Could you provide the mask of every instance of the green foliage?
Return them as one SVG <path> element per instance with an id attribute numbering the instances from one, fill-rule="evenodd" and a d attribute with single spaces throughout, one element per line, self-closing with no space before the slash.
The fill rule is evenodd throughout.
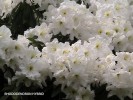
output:
<path id="1" fill-rule="evenodd" d="M 14 82 L 10 85 L 6 84 L 2 90 L 4 92 L 21 92 L 21 93 L 25 92 L 30 93 L 28 92 L 32 93 L 39 92 L 41 93 L 42 92 L 45 94 L 43 95 L 35 95 L 19 96 L 5 96 L 5 95 L 1 97 L 0 96 L 0 100 L 30 100 L 28 99 L 35 100 L 45 100 L 43 99 L 48 100 L 65 100 L 62 98 L 65 98 L 65 94 L 61 92 L 61 86 L 59 85 L 57 86 L 52 83 L 56 80 L 54 79 L 55 78 L 51 79 L 48 77 L 47 76 L 46 83 L 47 86 L 43 86 L 42 84 L 42 88 L 40 87 L 36 84 L 34 83 L 36 82 L 30 83 L 32 84 L 28 87 L 25 86 L 25 84 L 26 78 L 22 78 L 22 80 L 17 87 L 17 79 L 16 81 L 12 81 Z"/>
<path id="2" fill-rule="evenodd" d="M 31 38 L 28 38 L 30 42 L 29 47 L 31 45 L 35 47 L 36 47 L 41 51 L 44 46 L 45 48 L 45 44 L 43 42 L 35 40 L 39 37 L 35 36 Z"/>
<path id="3" fill-rule="evenodd" d="M 70 35 L 69 34 L 65 36 L 64 36 L 60 33 L 56 35 L 53 35 L 52 39 L 51 40 L 51 41 L 56 38 L 58 39 L 58 41 L 63 43 L 68 42 L 71 44 L 72 44 L 78 41 L 78 39 L 74 37 L 74 40 L 70 40 L 69 36 L 70 38 Z"/>
<path id="4" fill-rule="evenodd" d="M 43 17 L 42 13 L 44 12 L 38 10 L 39 5 L 38 7 L 38 5 L 34 5 L 34 4 L 30 6 L 30 5 L 25 2 L 22 2 L 20 3 L 12 10 L 11 14 L 9 14 L 5 17 L 7 18 L 1 19 L 0 20 L 0 26 L 3 25 L 5 25 L 9 27 L 12 33 L 12 38 L 16 39 L 18 35 L 19 34 L 23 35 L 24 31 L 30 28 L 34 28 L 35 26 L 40 24 L 40 19 L 44 18 Z"/>

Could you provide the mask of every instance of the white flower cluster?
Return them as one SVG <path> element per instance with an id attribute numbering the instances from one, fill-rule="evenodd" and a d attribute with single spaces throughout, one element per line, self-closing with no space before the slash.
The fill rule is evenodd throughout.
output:
<path id="1" fill-rule="evenodd" d="M 133 8 L 127 0 L 118 0 L 120 1 L 114 0 L 97 0 L 99 1 L 91 0 L 90 3 L 90 7 L 88 10 L 84 4 L 82 3 L 81 5 L 76 3 L 77 2 L 73 1 L 66 0 L 66 1 L 61 3 L 60 6 L 56 8 L 51 5 L 50 7 L 49 5 L 48 11 L 44 13 L 44 17 L 46 17 L 45 23 L 50 23 L 51 30 L 52 30 L 54 34 L 58 34 L 60 32 L 64 35 L 70 34 L 70 39 L 74 40 L 73 39 L 73 37 L 75 37 L 79 39 L 84 41 L 85 40 L 87 41 L 88 39 L 97 35 L 101 35 L 100 36 L 108 39 L 112 39 L 112 43 L 115 48 L 116 51 L 126 51 L 131 52 L 133 49 L 132 45 L 131 47 L 132 41 L 132 30 L 133 30 L 132 26 L 133 22 L 132 23 L 133 17 L 133 16 L 131 12 Z"/>
<path id="2" fill-rule="evenodd" d="M 25 30 L 24 36 L 25 34 L 25 37 L 29 38 L 33 38 L 34 36 L 38 36 L 37 37 L 36 41 L 40 41 L 44 43 L 50 42 L 51 37 L 52 39 L 52 34 L 50 34 L 51 32 L 51 28 L 50 30 L 49 25 L 48 27 L 46 23 L 42 23 L 40 26 L 36 26 L 34 29 L 30 29 L 26 31 Z"/>
<path id="3" fill-rule="evenodd" d="M 10 11 L 11 13 L 12 8 L 11 4 L 11 0 L 0 0 L 0 16 L 3 16 L 4 12 L 6 16 Z"/>
<path id="4" fill-rule="evenodd" d="M 133 90 L 133 77 L 132 79 L 133 75 L 133 65 L 132 67 L 133 61 L 133 53 L 125 52 L 118 52 L 117 51 L 116 56 L 112 55 L 108 56 L 107 59 L 108 63 L 108 67 L 106 71 L 105 70 L 104 78 L 106 83 L 108 83 L 108 85 L 107 90 L 111 90 L 110 95 L 108 96 L 116 95 L 123 100 L 124 96 L 129 96 L 131 99 L 133 95 L 132 96 Z"/>
<path id="5" fill-rule="evenodd" d="M 116 51 L 127 51 L 131 52 L 133 49 L 132 47 L 130 47 L 132 43 L 132 34 L 131 34 L 133 29 L 132 28 L 132 23 L 131 19 L 132 17 L 131 12 L 132 8 L 130 4 L 127 0 L 122 0 L 116 1 L 118 0 L 111 1 L 113 0 L 107 0 L 107 2 L 103 2 L 99 0 L 100 1 L 93 1 L 94 4 L 97 5 L 97 9 L 96 14 L 98 20 L 99 20 L 101 27 L 101 35 L 105 35 L 105 34 L 112 37 L 112 42 L 114 46 Z"/>
<path id="6" fill-rule="evenodd" d="M 13 40 L 10 38 L 11 34 L 10 30 L 5 26 L 0 26 L 0 66 L 6 64 L 10 67 L 15 71 L 15 75 L 12 80 L 19 79 L 18 84 L 25 78 L 27 78 L 25 85 L 29 86 L 33 81 L 37 82 L 39 86 L 43 82 L 45 85 L 45 80 L 47 76 L 54 77 L 56 78 L 55 84 L 57 85 L 62 84 L 62 91 L 66 94 L 68 99 L 75 100 L 94 100 L 94 92 L 89 88 L 92 83 L 108 84 L 106 90 L 109 91 L 109 96 L 116 95 L 121 99 L 127 96 L 133 99 L 133 34 L 133 1 L 131 0 L 85 0 L 80 4 L 75 3 L 77 0 L 73 1 L 65 0 L 34 0 L 34 2 L 39 4 L 41 9 L 46 9 L 46 12 L 44 14 L 45 19 L 43 23 L 39 26 L 37 26 L 24 32 L 24 36 L 19 35 L 17 40 Z M 62 43 L 55 39 L 51 41 L 52 36 L 60 33 L 65 36 L 65 35 L 69 34 L 72 41 L 75 37 L 79 40 L 71 45 L 70 46 L 69 42 Z M 45 45 L 41 51 L 31 45 L 29 46 L 30 41 L 26 38 L 33 38 L 36 36 L 36 41 L 42 41 Z M 7 11 L 11 12 L 10 5 L 14 3 L 4 2 L 1 0 L 0 3 L 0 15 Z M 89 8 L 85 7 L 89 4 Z M 20 1 L 18 0 L 18 4 Z M 48 4 L 49 6 L 47 10 Z"/>
<path id="7" fill-rule="evenodd" d="M 70 46 L 69 43 L 58 43 L 58 41 L 56 40 L 46 44 L 46 47 L 44 47 L 42 53 L 45 53 L 42 55 L 46 55 L 46 53 L 49 58 L 50 56 L 51 69 L 50 69 L 54 74 L 54 78 L 55 76 L 56 80 L 55 84 L 62 84 L 62 90 L 66 92 L 67 96 L 73 100 L 73 99 L 78 100 L 86 100 L 89 98 L 92 100 L 90 94 L 92 94 L 93 93 L 88 91 L 90 91 L 90 84 L 96 82 L 102 82 L 103 78 L 103 74 L 106 68 L 106 66 L 105 57 L 110 54 L 112 54 L 112 52 L 110 48 L 109 47 L 110 41 L 107 41 L 100 37 L 95 37 L 97 38 L 92 38 L 88 41 L 91 43 L 89 43 L 86 41 L 82 44 L 80 40 Z"/>
<path id="8" fill-rule="evenodd" d="M 57 39 L 56 39 L 51 42 L 47 42 L 41 53 L 37 48 L 30 46 L 31 47 L 28 46 L 29 42 L 26 38 L 27 37 L 19 35 L 17 40 L 13 40 L 10 38 L 11 34 L 9 29 L 4 26 L 0 27 L 0 33 L 1 39 L 0 37 L 1 42 L 0 49 L 1 51 L 0 56 L 3 61 L 5 61 L 4 63 L 11 67 L 15 72 L 15 75 L 12 80 L 19 79 L 18 83 L 24 79 L 25 77 L 31 80 L 35 81 L 39 84 L 44 83 L 45 85 L 45 80 L 47 76 L 51 76 L 51 73 L 53 73 L 53 77 L 57 78 L 55 84 L 62 84 L 62 90 L 66 93 L 68 98 L 79 100 L 84 100 L 89 99 L 87 98 L 93 99 L 93 93 L 90 89 L 90 84 L 94 82 L 102 82 L 103 78 L 103 74 L 106 68 L 106 63 L 104 58 L 108 55 L 113 53 L 112 52 L 110 48 L 109 49 L 110 41 L 107 42 L 107 41 L 100 37 L 96 37 L 92 38 L 89 39 L 89 42 L 85 41 L 83 44 L 79 39 L 79 41 L 71 45 L 68 42 L 64 43 L 59 43 Z M 38 34 L 38 32 L 42 26 L 46 24 L 44 22 L 41 26 L 37 26 L 34 30 L 38 29 L 39 30 L 34 33 Z M 24 83 L 28 86 L 30 85 L 32 81 L 27 81 Z M 72 91 L 75 91 L 74 96 Z M 67 92 L 67 91 L 71 91 L 72 93 Z M 77 88 L 79 88 L 78 90 L 77 92 Z M 41 35 L 40 33 L 38 36 Z"/>
<path id="9" fill-rule="evenodd" d="M 14 8 L 20 3 L 24 1 L 24 0 L 4 0 L 0 0 L 0 16 L 4 16 L 2 17 L 5 18 L 7 14 L 11 12 L 13 9 Z M 38 4 L 40 6 L 39 10 L 47 10 L 48 6 L 51 5 L 56 6 L 54 7 L 59 7 L 60 3 L 64 1 L 65 0 L 25 0 L 26 1 L 26 3 L 30 4 L 30 5 L 34 4 Z M 88 0 L 83 0 L 85 4 L 89 3 Z M 72 0 L 75 1 L 79 1 L 77 0 Z"/>
<path id="10" fill-rule="evenodd" d="M 32 46 L 27 46 L 29 45 L 29 41 L 26 37 L 19 35 L 17 40 L 13 40 L 10 38 L 11 34 L 10 30 L 5 26 L 1 26 L 3 27 L 0 27 L 0 39 L 1 43 L 0 48 L 0 58 L 4 61 L 5 61 L 4 63 L 11 67 L 16 73 L 16 77 L 13 79 L 20 78 L 21 81 L 21 78 L 26 77 L 32 80 L 37 80 L 38 82 L 43 81 L 41 78 L 42 76 L 44 80 L 46 76 L 47 77 L 48 70 L 47 69 L 49 65 L 49 64 L 46 59 L 41 57 L 41 52 L 36 48 Z M 3 64 L 2 62 L 1 64 Z"/>
<path id="11" fill-rule="evenodd" d="M 98 28 L 99 28 L 99 26 L 97 22 L 97 20 L 93 14 L 92 15 L 88 8 L 87 10 L 86 7 L 86 6 L 82 4 L 80 5 L 75 2 L 76 1 L 71 1 L 67 0 L 66 1 L 61 3 L 59 8 L 55 8 L 55 7 L 51 5 L 50 7 L 49 5 L 48 12 L 45 12 L 44 15 L 45 16 L 47 17 L 46 22 L 51 24 L 50 25 L 50 26 L 52 30 L 55 35 L 59 33 L 60 32 L 64 35 L 70 34 L 70 39 L 73 40 L 74 38 L 75 37 L 82 40 L 89 40 L 87 39 L 95 35 L 92 33 L 96 33 Z"/>

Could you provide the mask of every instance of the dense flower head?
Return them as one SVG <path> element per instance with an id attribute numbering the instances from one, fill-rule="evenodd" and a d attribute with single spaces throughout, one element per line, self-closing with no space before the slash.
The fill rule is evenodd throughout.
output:
<path id="1" fill-rule="evenodd" d="M 121 52 L 119 53 L 120 52 L 116 53 L 116 56 L 112 55 L 114 57 L 111 57 L 111 56 L 107 58 L 109 60 L 110 58 L 110 62 L 106 71 L 105 72 L 104 77 L 106 78 L 104 78 L 106 82 L 108 85 L 107 89 L 110 90 L 111 90 L 110 96 L 113 95 L 118 95 L 122 100 L 122 98 L 127 96 L 132 97 L 132 95 L 131 95 L 133 90 L 132 89 L 133 80 L 132 79 L 132 65 L 133 54 L 128 52 Z"/>
<path id="2" fill-rule="evenodd" d="M 108 96 L 117 95 L 121 99 L 127 96 L 132 98 L 133 90 L 133 0 L 82 0 L 81 4 L 76 2 L 79 0 L 27 0 L 24 1 L 30 5 L 35 4 L 39 4 L 39 10 L 46 10 L 43 14 L 44 19 L 42 20 L 40 25 L 35 26 L 34 28 L 30 28 L 25 31 L 23 35 L 18 35 L 18 38 L 15 40 L 11 38 L 11 30 L 4 25 L 0 27 L 0 68 L 2 69 L 5 64 L 11 68 L 16 73 L 11 79 L 12 81 L 17 80 L 17 85 L 24 79 L 26 79 L 25 84 L 26 86 L 30 86 L 32 82 L 36 83 L 40 86 L 42 84 L 46 85 L 45 81 L 48 76 L 56 79 L 54 82 L 55 85 L 61 85 L 61 90 L 66 94 L 66 98 L 73 100 L 94 100 L 94 91 L 90 88 L 91 84 L 101 85 L 103 84 L 107 84 L 106 90 L 110 92 Z M 24 0 L 0 0 L 0 16 L 6 17 L 7 14 L 11 12 L 14 7 Z M 69 39 L 72 40 L 76 39 L 78 40 L 71 44 L 69 41 L 63 42 L 59 42 L 59 38 L 52 38 L 60 33 L 63 37 L 69 35 Z M 38 43 L 42 45 L 41 50 L 38 46 Z"/>
<path id="3" fill-rule="evenodd" d="M 99 24 L 98 26 L 97 21 L 95 17 L 89 10 L 90 9 L 87 9 L 85 5 L 81 4 L 82 5 L 77 4 L 75 1 L 71 1 L 67 0 L 63 2 L 62 2 L 58 8 L 52 7 L 54 6 L 49 6 L 48 11 L 49 12 L 45 12 L 44 15 L 45 16 L 47 17 L 46 22 L 49 23 L 50 23 L 51 28 L 54 34 L 58 34 L 60 32 L 64 35 L 70 34 L 70 39 L 74 40 L 72 39 L 75 37 L 82 40 L 88 40 L 88 38 L 90 38 L 93 34 L 94 33 L 95 33 L 97 27 L 99 27 Z M 96 27 L 93 27 L 94 26 Z"/>
<path id="4" fill-rule="evenodd" d="M 30 38 L 37 37 L 36 41 L 40 41 L 44 43 L 50 42 L 51 37 L 52 39 L 52 34 L 50 34 L 50 30 L 51 31 L 49 27 L 49 25 L 48 27 L 46 23 L 42 23 L 40 26 L 36 26 L 35 28 L 27 30 L 28 31 L 25 31 L 24 35 L 26 36 L 24 37 Z"/>

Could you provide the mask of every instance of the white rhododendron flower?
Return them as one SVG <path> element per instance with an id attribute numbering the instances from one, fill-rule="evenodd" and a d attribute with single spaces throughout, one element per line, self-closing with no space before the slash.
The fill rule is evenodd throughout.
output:
<path id="1" fill-rule="evenodd" d="M 25 0 L 26 3 L 30 5 L 39 5 L 37 10 L 41 11 L 43 15 L 43 20 L 41 20 L 39 25 L 37 25 L 33 28 L 30 28 L 24 31 L 24 35 L 18 35 L 17 39 L 12 39 L 12 35 L 10 29 L 4 25 L 0 27 L 0 68 L 3 69 L 3 66 L 6 65 L 13 70 L 15 74 L 11 79 L 5 75 L 7 77 L 9 84 L 16 80 L 18 86 L 23 79 L 25 79 L 25 84 L 28 88 L 32 83 L 37 83 L 39 86 L 46 85 L 45 80 L 46 82 L 47 77 L 55 78 L 54 85 L 61 85 L 61 90 L 66 94 L 66 98 L 72 100 L 94 100 L 96 94 L 94 90 L 91 85 L 106 85 L 106 91 L 109 91 L 108 96 L 116 95 L 122 100 L 127 96 L 132 99 L 133 97 L 133 0 L 81 0 L 81 2 L 78 0 Z M 0 0 L 0 17 L 4 18 L 21 2 L 24 0 Z M 62 37 L 58 39 L 58 35 L 61 35 Z M 68 41 L 64 41 L 67 37 Z M 41 49 L 37 46 L 41 46 Z"/>
<path id="2" fill-rule="evenodd" d="M 37 39 L 35 40 L 40 41 L 44 43 L 49 42 L 52 36 L 52 34 L 50 34 L 50 30 L 51 31 L 49 27 L 49 25 L 48 27 L 46 23 L 43 23 L 39 26 L 37 26 L 33 29 L 31 29 L 24 32 L 26 33 L 24 33 L 27 38 L 34 38 L 32 37 L 37 36 Z"/>
<path id="3" fill-rule="evenodd" d="M 81 4 L 82 5 L 77 4 L 75 1 L 71 1 L 67 0 L 61 3 L 59 8 L 56 8 L 52 6 L 49 6 L 48 11 L 49 12 L 43 13 L 45 14 L 43 15 L 47 17 L 46 21 L 47 23 L 51 23 L 50 25 L 52 30 L 55 35 L 59 33 L 60 32 L 64 35 L 70 34 L 70 38 L 72 41 L 74 37 L 75 37 L 82 40 L 88 40 L 88 38 L 89 38 L 96 32 L 96 28 L 100 27 L 99 26 L 96 19 L 91 12 L 87 9 L 85 5 Z M 93 27 L 94 26 L 96 27 Z"/>

